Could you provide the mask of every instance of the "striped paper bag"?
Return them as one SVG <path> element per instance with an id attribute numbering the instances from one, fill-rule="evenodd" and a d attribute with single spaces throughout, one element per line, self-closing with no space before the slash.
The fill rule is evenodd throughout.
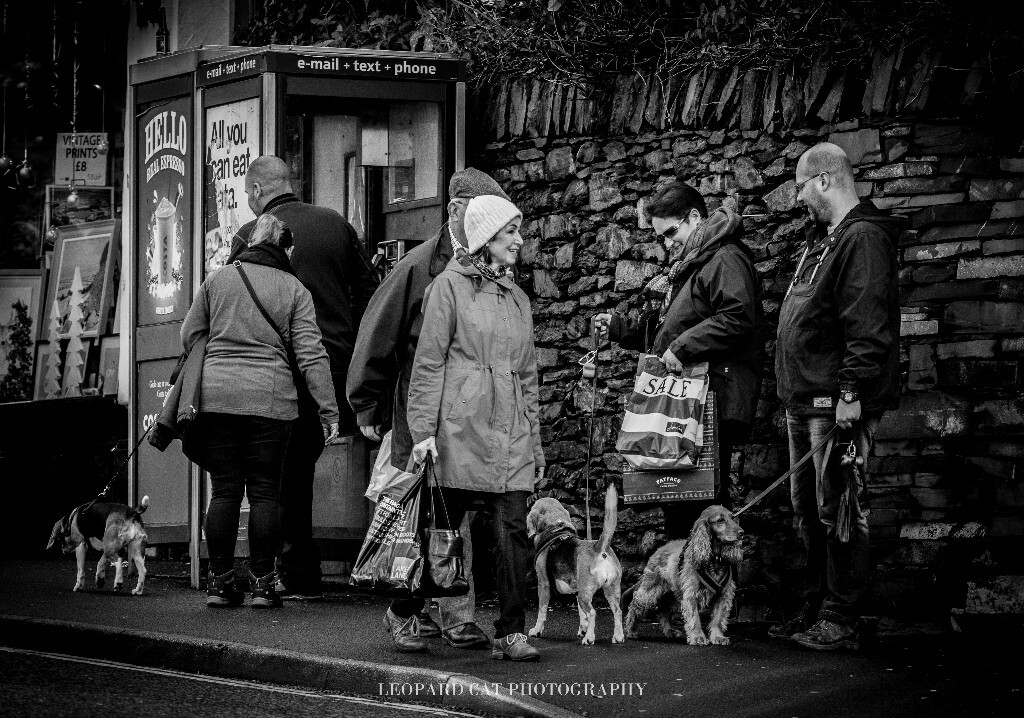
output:
<path id="1" fill-rule="evenodd" d="M 708 362 L 686 366 L 679 375 L 669 374 L 659 357 L 645 354 L 640 356 L 634 388 L 626 406 L 625 414 L 615 447 L 634 470 L 645 471 L 695 468 L 703 441 L 702 417 L 708 390 Z"/>

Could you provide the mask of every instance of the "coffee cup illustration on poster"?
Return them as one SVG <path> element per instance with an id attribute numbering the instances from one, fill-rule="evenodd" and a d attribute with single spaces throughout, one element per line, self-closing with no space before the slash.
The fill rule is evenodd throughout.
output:
<path id="1" fill-rule="evenodd" d="M 256 217 L 248 206 L 245 190 L 245 176 L 251 161 L 259 156 L 259 98 L 253 98 L 208 108 L 204 125 L 205 166 L 204 175 L 204 250 L 205 270 L 207 274 L 222 266 L 229 256 L 233 238 L 240 227 Z"/>
<path id="2" fill-rule="evenodd" d="M 189 303 L 187 255 L 190 245 L 191 223 L 191 165 L 190 98 L 181 98 L 154 107 L 143 114 L 138 123 L 137 148 L 139 182 L 138 213 L 140 325 L 163 322 L 183 318 Z"/>

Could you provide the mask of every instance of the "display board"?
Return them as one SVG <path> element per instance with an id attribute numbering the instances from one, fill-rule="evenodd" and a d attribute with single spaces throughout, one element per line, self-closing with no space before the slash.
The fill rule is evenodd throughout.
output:
<path id="1" fill-rule="evenodd" d="M 108 151 L 109 147 L 108 136 L 106 132 L 66 133 L 57 134 L 55 157 L 54 183 L 64 185 L 74 185 L 103 186 L 107 184 Z"/>
<path id="2" fill-rule="evenodd" d="M 256 217 L 248 205 L 245 189 L 245 178 L 250 162 L 260 155 L 260 100 L 255 97 L 208 108 L 205 112 L 203 145 L 205 149 L 204 190 L 204 268 L 206 274 L 224 265 L 230 252 L 232 239 L 240 227 Z"/>
<path id="3" fill-rule="evenodd" d="M 137 327 L 183 320 L 190 304 L 191 296 L 192 170 L 191 127 L 192 101 L 191 97 L 182 97 L 158 104 L 142 113 L 138 120 L 136 135 L 137 211 L 137 273 L 138 300 Z"/>
<path id="4" fill-rule="evenodd" d="M 140 445 L 136 456 L 140 491 L 150 496 L 150 507 L 145 516 L 147 530 L 160 532 L 161 523 L 174 532 L 176 536 L 153 536 L 154 542 L 163 542 L 169 540 L 188 541 L 188 531 L 183 518 L 188 516 L 189 496 L 189 462 L 182 452 L 180 441 L 173 441 L 162 453 L 144 440 Z M 142 436 L 155 422 L 170 386 L 168 378 L 176 363 L 175 358 L 142 362 L 137 365 L 137 389 L 136 436 Z"/>

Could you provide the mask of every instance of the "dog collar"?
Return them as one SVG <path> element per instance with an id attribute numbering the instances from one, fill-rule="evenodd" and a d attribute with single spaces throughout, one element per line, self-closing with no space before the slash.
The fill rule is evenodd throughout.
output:
<path id="1" fill-rule="evenodd" d="M 572 529 L 565 527 L 552 530 L 546 530 L 538 534 L 534 539 L 536 550 L 538 554 L 556 544 L 571 538 L 577 538 L 576 532 Z"/>

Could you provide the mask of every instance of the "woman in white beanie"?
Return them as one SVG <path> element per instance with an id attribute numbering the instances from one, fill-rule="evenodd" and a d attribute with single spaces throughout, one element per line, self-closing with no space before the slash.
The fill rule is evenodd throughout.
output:
<path id="1" fill-rule="evenodd" d="M 473 197 L 464 213 L 468 248 L 454 258 L 428 289 L 423 324 L 411 376 L 407 415 L 417 464 L 432 456 L 452 527 L 460 526 L 465 509 L 475 500 L 482 499 L 493 508 L 500 615 L 495 624 L 492 658 L 525 661 L 540 658 L 524 634 L 526 583 L 531 557 L 526 524 L 527 500 L 545 466 L 540 437 L 536 356 L 529 299 L 509 276 L 523 243 L 519 231 L 523 216 L 516 206 L 498 195 Z M 416 634 L 416 617 L 423 599 L 395 601 L 386 614 L 386 624 L 398 651 L 425 651 L 427 645 Z"/>

